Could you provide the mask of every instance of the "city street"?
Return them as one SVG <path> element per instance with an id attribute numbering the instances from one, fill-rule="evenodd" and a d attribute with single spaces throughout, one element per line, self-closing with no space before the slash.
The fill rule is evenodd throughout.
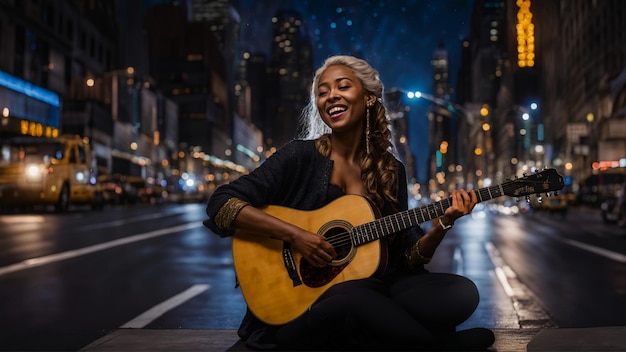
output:
<path id="1" fill-rule="evenodd" d="M 164 204 L 108 207 L 101 211 L 74 209 L 65 214 L 38 212 L 0 214 L 0 315 L 0 350 L 77 350 L 119 328 L 154 329 L 236 329 L 245 309 L 243 299 L 235 285 L 229 239 L 223 239 L 209 232 L 201 223 L 206 217 L 203 204 Z M 464 326 L 482 326 L 494 328 L 557 327 L 584 327 L 626 325 L 626 235 L 624 229 L 602 223 L 598 210 L 586 208 L 570 208 L 566 216 L 541 212 L 504 216 L 481 203 L 470 216 L 459 220 L 448 234 L 428 268 L 432 271 L 455 272 L 469 277 L 477 283 L 483 300 L 475 314 Z"/>

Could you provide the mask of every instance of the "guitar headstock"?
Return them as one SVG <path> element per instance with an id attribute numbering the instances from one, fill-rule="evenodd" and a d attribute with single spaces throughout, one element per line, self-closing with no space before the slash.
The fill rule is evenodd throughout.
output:
<path id="1" fill-rule="evenodd" d="M 503 183 L 502 186 L 504 194 L 511 197 L 518 197 L 541 193 L 554 192 L 561 190 L 564 186 L 564 178 L 554 169 L 546 169 L 537 173 L 512 180 Z"/>

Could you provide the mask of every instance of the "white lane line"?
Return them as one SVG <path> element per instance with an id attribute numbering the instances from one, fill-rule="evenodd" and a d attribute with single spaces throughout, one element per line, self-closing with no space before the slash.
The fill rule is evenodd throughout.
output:
<path id="1" fill-rule="evenodd" d="M 615 261 L 623 263 L 626 263 L 626 255 L 590 245 L 574 240 L 555 237 L 558 240 L 571 245 L 579 248 L 602 256 Z"/>
<path id="2" fill-rule="evenodd" d="M 30 259 L 14 264 L 0 268 L 0 276 L 26 269 L 76 257 L 107 249 L 160 236 L 182 231 L 189 230 L 194 228 L 203 226 L 201 221 L 197 221 L 168 228 L 157 230 L 98 244 L 73 250 Z"/>
<path id="3" fill-rule="evenodd" d="M 495 272 L 498 279 L 506 294 L 510 297 L 514 297 L 514 292 L 511 286 L 508 281 L 508 280 L 504 271 L 501 267 L 495 267 Z"/>
<path id="4" fill-rule="evenodd" d="M 463 258 L 461 250 L 459 247 L 456 247 L 453 254 L 454 272 L 456 274 L 462 276 L 464 275 Z"/>
<path id="5" fill-rule="evenodd" d="M 499 282 L 508 296 L 515 299 L 526 296 L 525 286 L 519 281 L 515 273 L 504 261 L 499 251 L 492 242 L 485 243 L 485 248 L 491 261 L 494 266 L 494 271 Z"/>
<path id="6" fill-rule="evenodd" d="M 91 224 L 80 227 L 76 230 L 81 231 L 99 229 L 110 227 L 116 227 L 135 222 L 154 219 L 161 218 L 168 216 L 173 216 L 185 213 L 183 212 L 174 212 L 172 213 L 159 212 L 155 213 L 147 214 L 121 220 L 115 220 L 102 223 Z"/>
<path id="7" fill-rule="evenodd" d="M 150 323 L 170 310 L 182 304 L 192 298 L 209 289 L 211 285 L 203 284 L 197 284 L 184 291 L 157 305 L 124 324 L 119 328 L 142 328 Z"/>

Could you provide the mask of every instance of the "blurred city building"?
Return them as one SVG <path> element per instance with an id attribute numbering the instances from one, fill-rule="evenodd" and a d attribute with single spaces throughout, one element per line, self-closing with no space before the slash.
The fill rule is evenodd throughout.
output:
<path id="1" fill-rule="evenodd" d="M 403 99 L 407 92 L 402 91 L 395 87 L 393 87 L 386 92 L 384 98 L 390 119 L 391 123 L 391 127 L 393 131 L 394 145 L 400 159 L 404 162 L 408 179 L 413 183 L 417 182 L 415 171 L 414 157 L 409 146 L 408 133 L 412 127 L 410 123 L 411 119 L 411 106 Z"/>
<path id="2" fill-rule="evenodd" d="M 230 0 L 155 1 L 151 2 L 88 0 L 64 1 L 0 0 L 0 137 L 15 135 L 50 136 L 75 133 L 90 140 L 95 154 L 95 169 L 102 174 L 119 173 L 172 182 L 192 175 L 209 188 L 251 170 L 282 145 L 298 135 L 301 111 L 307 101 L 313 71 L 313 37 L 299 12 L 283 8 L 266 20 L 272 25 L 271 37 L 267 38 L 268 55 L 239 47 L 240 17 Z M 626 2 L 619 0 L 568 0 L 548 1 L 516 0 L 475 0 L 468 37 L 461 41 L 461 66 L 456 73 L 450 72 L 448 53 L 443 42 L 432 53 L 432 90 L 419 95 L 433 102 L 428 112 L 429 126 L 428 180 L 414 180 L 432 191 L 447 191 L 460 185 L 472 188 L 483 187 L 545 167 L 555 167 L 566 176 L 567 191 L 581 192 L 593 175 L 606 168 L 626 167 L 626 31 Z M 395 133 L 395 143 L 412 179 L 417 175 L 409 138 L 414 113 L 403 99 L 404 90 L 391 88 L 386 96 Z M 449 74 L 459 75 L 452 90 Z"/>
<path id="3" fill-rule="evenodd" d="M 38 137 L 55 137 L 62 133 L 77 134 L 90 138 L 97 162 L 93 167 L 101 172 L 110 172 L 112 167 L 112 128 L 110 107 L 97 103 L 93 79 L 88 81 L 87 77 L 95 77 L 119 66 L 119 43 L 118 10 L 116 3 L 105 1 L 45 2 L 35 1 L 0 1 L 0 33 L 2 33 L 0 63 L 0 105 L 2 109 L 2 122 L 0 130 L 1 136 L 28 135 Z"/>
<path id="4" fill-rule="evenodd" d="M 455 161 L 455 156 L 454 149 L 448 147 L 456 144 L 456 128 L 456 118 L 447 106 L 443 106 L 438 104 L 433 104 L 428 112 L 429 130 L 429 175 L 433 175 L 440 180 L 442 175 L 447 172 L 448 163 Z M 434 51 L 431 62 L 432 70 L 432 79 L 433 91 L 432 95 L 435 100 L 441 100 L 450 101 L 452 92 L 449 79 L 449 62 L 448 53 L 442 40 L 440 42 L 438 48 Z"/>
<path id="5" fill-rule="evenodd" d="M 269 80 L 264 89 L 268 89 L 269 118 L 271 122 L 266 125 L 265 136 L 265 141 L 268 146 L 280 147 L 298 135 L 300 118 L 304 105 L 308 102 L 310 85 L 313 75 L 313 57 L 311 36 L 308 29 L 302 19 L 301 14 L 291 10 L 280 10 L 272 19 L 273 24 L 269 68 Z"/>
<path id="6" fill-rule="evenodd" d="M 622 30 L 626 20 L 626 3 L 622 1 L 552 1 L 510 0 L 506 1 L 476 0 L 473 12 L 470 37 L 462 42 L 462 62 L 457 85 L 457 102 L 465 109 L 456 113 L 472 117 L 459 119 L 459 144 L 467 153 L 458 155 L 457 162 L 464 166 L 468 185 L 481 186 L 546 167 L 555 167 L 566 176 L 566 191 L 578 192 L 585 180 L 602 168 L 626 166 L 626 128 L 624 116 L 626 34 Z"/>

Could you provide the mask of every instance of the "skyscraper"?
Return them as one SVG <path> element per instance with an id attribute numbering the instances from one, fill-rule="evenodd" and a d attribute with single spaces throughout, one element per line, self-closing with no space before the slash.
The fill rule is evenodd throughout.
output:
<path id="1" fill-rule="evenodd" d="M 308 100 L 308 92 L 313 73 L 312 52 L 312 41 L 308 30 L 299 13 L 291 10 L 281 10 L 272 19 L 273 24 L 270 66 L 270 78 L 268 83 L 269 95 L 269 113 L 274 115 L 265 140 L 266 144 L 279 147 L 295 137 L 298 133 L 299 121 L 302 109 Z"/>

